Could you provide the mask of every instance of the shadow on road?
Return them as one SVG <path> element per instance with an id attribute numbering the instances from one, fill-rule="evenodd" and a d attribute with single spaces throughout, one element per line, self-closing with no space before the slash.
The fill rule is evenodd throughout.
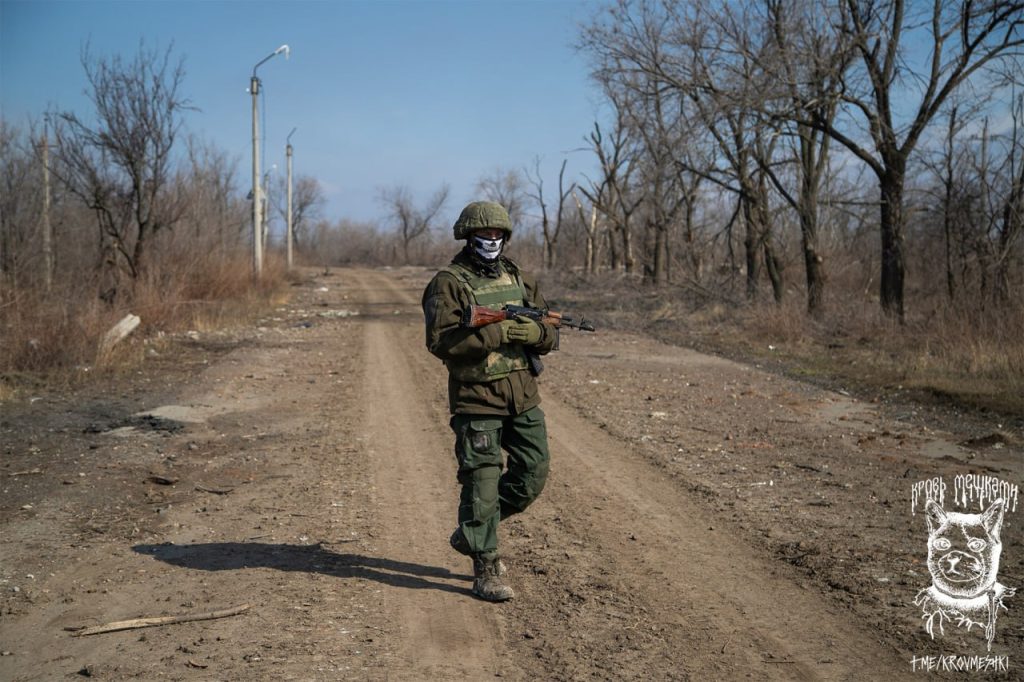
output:
<path id="1" fill-rule="evenodd" d="M 305 545 L 242 542 L 224 542 L 180 545 L 168 543 L 136 545 L 132 548 L 135 552 L 148 555 L 169 564 L 186 568 L 209 571 L 236 570 L 246 568 L 269 568 L 284 571 L 297 571 L 322 574 L 340 578 L 362 578 L 395 587 L 415 589 L 433 589 L 471 596 L 471 589 L 451 585 L 431 578 L 472 581 L 471 576 L 452 573 L 448 569 L 355 554 L 341 554 L 322 548 L 321 544 Z"/>

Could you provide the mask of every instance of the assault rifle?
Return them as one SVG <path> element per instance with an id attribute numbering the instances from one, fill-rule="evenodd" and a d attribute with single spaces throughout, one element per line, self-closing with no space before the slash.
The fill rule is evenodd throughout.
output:
<path id="1" fill-rule="evenodd" d="M 495 310 L 484 306 L 472 305 L 464 311 L 462 322 L 463 327 L 476 328 L 501 321 L 518 317 L 524 317 L 539 322 L 543 322 L 558 327 L 567 327 L 592 332 L 596 331 L 592 324 L 583 318 L 578 321 L 561 313 L 545 309 L 514 305 L 506 305 L 500 310 Z"/>
<path id="2" fill-rule="evenodd" d="M 463 312 L 462 324 L 464 327 L 475 328 L 517 317 L 525 317 L 534 321 L 547 323 L 557 327 L 563 326 L 591 332 L 596 331 L 592 324 L 581 317 L 578 323 L 575 319 L 550 310 L 516 305 L 506 305 L 500 310 L 495 310 L 484 306 L 472 305 Z M 540 356 L 531 350 L 527 349 L 526 354 L 531 374 L 538 377 L 544 368 Z"/>

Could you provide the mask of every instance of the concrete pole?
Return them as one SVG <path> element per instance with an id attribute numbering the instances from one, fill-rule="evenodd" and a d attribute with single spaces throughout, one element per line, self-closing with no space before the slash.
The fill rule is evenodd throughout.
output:
<path id="1" fill-rule="evenodd" d="M 49 149 L 47 133 L 45 127 L 41 143 L 41 151 L 43 186 L 42 227 L 42 246 L 44 266 L 44 285 L 47 292 L 52 290 L 54 264 L 52 245 L 52 228 L 50 216 L 51 208 L 51 188 L 49 166 Z"/>
<path id="2" fill-rule="evenodd" d="M 257 101 L 260 82 L 254 73 L 251 79 L 250 90 L 252 97 L 252 175 L 253 241 L 253 274 L 257 279 L 262 275 L 262 260 L 263 252 L 262 247 L 261 202 L 260 171 L 259 167 L 258 106 Z"/>
<path id="3" fill-rule="evenodd" d="M 260 82 L 257 76 L 258 67 L 278 54 L 285 53 L 286 60 L 290 52 L 288 45 L 283 45 L 256 64 L 253 69 L 250 85 L 250 90 L 252 97 L 252 139 L 253 152 L 252 175 L 253 227 L 253 262 L 254 276 L 258 278 L 262 275 L 263 253 L 261 215 L 262 209 L 259 160 L 258 113 L 257 99 L 259 94 Z"/>
<path id="4" fill-rule="evenodd" d="M 287 215 L 287 269 L 290 271 L 293 267 L 293 234 L 292 187 L 292 165 L 293 147 L 289 142 L 286 146 L 287 170 L 287 205 L 286 209 Z"/>

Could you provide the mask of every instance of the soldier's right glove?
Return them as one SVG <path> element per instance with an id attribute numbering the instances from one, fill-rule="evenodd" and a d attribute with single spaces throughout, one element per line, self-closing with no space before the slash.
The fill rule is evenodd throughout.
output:
<path id="1" fill-rule="evenodd" d="M 538 323 L 527 318 L 518 318 L 515 320 L 506 320 L 500 323 L 502 326 L 502 341 L 506 343 L 519 343 L 525 345 L 533 345 L 539 342 L 542 336 L 542 331 Z"/>
<path id="2" fill-rule="evenodd" d="M 519 323 L 514 319 L 506 319 L 497 324 L 500 331 L 500 340 L 502 344 L 510 343 L 508 334 L 510 329 L 517 326 Z"/>

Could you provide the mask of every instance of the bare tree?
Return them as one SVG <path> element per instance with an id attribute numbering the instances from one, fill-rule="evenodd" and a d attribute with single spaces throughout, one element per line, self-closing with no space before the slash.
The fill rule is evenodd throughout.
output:
<path id="1" fill-rule="evenodd" d="M 746 295 L 752 299 L 756 296 L 762 263 L 769 278 L 776 301 L 782 301 L 783 291 L 781 264 L 775 249 L 772 227 L 766 168 L 773 157 L 779 131 L 776 122 L 758 116 L 754 103 L 760 102 L 762 81 L 760 64 L 765 57 L 766 44 L 753 42 L 760 32 L 750 30 L 752 19 L 743 6 L 735 13 L 725 6 L 720 14 L 697 15 L 689 18 L 674 16 L 677 39 L 684 57 L 679 69 L 666 73 L 673 85 L 684 93 L 693 105 L 697 119 L 703 124 L 715 144 L 717 163 L 710 166 L 698 165 L 687 168 L 723 189 L 736 194 L 744 231 L 743 239 L 746 268 Z M 705 49 L 709 45 L 719 45 L 721 49 Z"/>
<path id="2" fill-rule="evenodd" d="M 538 156 L 534 161 L 533 171 L 526 169 L 525 174 L 534 191 L 528 194 L 538 205 L 541 211 L 541 225 L 544 250 L 544 267 L 551 270 L 556 266 L 558 241 L 564 224 L 564 212 L 568 196 L 572 193 L 575 187 L 574 182 L 566 189 L 564 178 L 567 160 L 563 160 L 560 169 L 558 179 L 558 197 L 556 208 L 554 225 L 552 228 L 543 191 L 543 180 L 540 169 L 541 160 Z"/>
<path id="3" fill-rule="evenodd" d="M 805 121 L 811 119 L 833 124 L 836 117 L 845 74 L 853 55 L 852 51 L 836 45 L 825 15 L 816 4 L 793 0 L 769 0 L 765 6 L 771 58 L 760 62 L 765 70 L 764 91 L 770 94 L 764 105 L 766 115 L 781 120 L 784 126 L 782 133 L 792 142 L 793 152 L 791 156 L 796 173 L 796 188 L 789 188 L 771 163 L 762 165 L 780 195 L 795 212 L 799 220 L 804 264 L 808 313 L 816 317 L 821 316 L 826 283 L 826 270 L 819 240 L 819 209 L 823 183 L 829 171 L 831 137 Z M 772 102 L 777 103 L 778 109 L 772 110 Z"/>
<path id="4" fill-rule="evenodd" d="M 304 240 L 304 231 L 308 223 L 321 217 L 321 211 L 326 202 L 322 187 L 316 178 L 308 175 L 299 175 L 294 180 L 292 203 L 292 209 L 293 237 L 297 248 L 302 248 Z M 277 181 L 277 191 L 274 195 L 275 199 L 274 204 L 283 222 L 287 223 L 287 202 L 281 199 L 287 196 L 287 177 L 280 177 Z"/>
<path id="5" fill-rule="evenodd" d="M 836 43 L 856 51 L 859 68 L 845 72 L 842 92 L 843 122 L 826 120 L 815 114 L 803 121 L 828 134 L 866 164 L 876 176 L 880 194 L 881 271 L 880 304 L 884 311 L 903 320 L 905 269 L 904 232 L 907 221 L 904 198 L 908 162 L 924 132 L 950 96 L 967 80 L 992 63 L 1019 58 L 1024 41 L 1024 2 L 1001 0 L 986 2 L 936 0 L 928 5 L 900 0 L 843 0 L 835 17 Z M 918 36 L 915 49 L 927 52 L 929 63 L 925 69 L 915 73 L 907 58 L 909 36 Z M 845 123 L 860 122 L 871 142 L 865 143 Z M 900 113 L 910 111 L 905 123 Z"/>
<path id="6" fill-rule="evenodd" d="M 389 218 L 395 222 L 402 242 L 404 260 L 406 264 L 411 263 L 410 246 L 412 241 L 428 232 L 437 216 L 446 204 L 450 190 L 448 184 L 443 184 L 431 197 L 423 207 L 416 207 L 410 188 L 401 185 L 383 189 L 379 195 L 380 202 L 388 211 Z"/>
<path id="7" fill-rule="evenodd" d="M 689 130 L 686 109 L 665 85 L 655 78 L 645 82 L 640 101 L 634 98 L 625 98 L 626 108 L 635 135 L 643 146 L 643 160 L 639 167 L 640 179 L 646 189 L 644 194 L 645 222 L 645 249 L 644 278 L 650 282 L 661 283 L 670 279 L 670 269 L 672 245 L 670 238 L 680 217 L 693 195 L 686 183 L 699 181 L 684 163 L 679 163 L 677 157 L 686 144 L 680 135 Z"/>
<path id="8" fill-rule="evenodd" d="M 6 283 L 12 285 L 22 280 L 27 272 L 26 265 L 31 256 L 30 245 L 32 241 L 41 203 L 39 188 L 38 160 L 30 148 L 31 141 L 19 131 L 0 120 L 0 284 Z"/>
<path id="9" fill-rule="evenodd" d="M 498 167 L 477 180 L 476 187 L 477 193 L 485 200 L 496 202 L 505 207 L 514 226 L 520 227 L 523 221 L 526 196 L 526 183 L 521 173 L 517 170 Z"/>
<path id="10" fill-rule="evenodd" d="M 1012 131 L 1009 141 L 1005 175 L 1008 179 L 1008 186 L 1001 204 L 1000 219 L 996 242 L 996 292 L 999 302 L 1007 304 L 1014 300 L 1010 290 L 1010 274 L 1013 269 L 1013 253 L 1024 237 L 1024 96 L 1019 96 L 1015 105 Z"/>
<path id="11" fill-rule="evenodd" d="M 743 223 L 748 297 L 755 297 L 763 261 L 777 300 L 782 296 L 781 264 L 774 247 L 769 216 L 769 198 L 758 156 L 771 153 L 774 143 L 769 125 L 749 104 L 758 89 L 759 62 L 764 45 L 753 41 L 764 32 L 749 32 L 746 14 L 734 14 L 728 6 L 717 14 L 704 5 L 622 1 L 611 12 L 611 23 L 595 23 L 584 31 L 584 45 L 599 59 L 595 75 L 615 108 L 629 114 L 631 135 L 640 138 L 649 178 L 635 191 L 648 203 L 643 207 L 654 216 L 653 260 L 663 259 L 667 243 L 664 229 L 686 205 L 679 170 L 695 174 L 738 197 L 738 216 Z M 695 156 L 681 152 L 699 128 L 707 135 L 715 150 L 712 154 Z M 675 158 L 675 173 L 668 172 L 668 160 Z"/>
<path id="12" fill-rule="evenodd" d="M 233 249 L 243 236 L 248 217 L 240 212 L 242 205 L 237 193 L 237 160 L 210 142 L 191 136 L 187 140 L 187 155 L 188 163 L 179 170 L 174 185 L 179 195 L 177 203 L 187 208 L 182 218 L 193 238 L 203 244 L 203 248 L 217 247 L 222 255 Z"/>
<path id="13" fill-rule="evenodd" d="M 584 271 L 587 275 L 596 273 L 599 259 L 599 245 L 598 238 L 599 230 L 598 219 L 599 215 L 597 205 L 591 202 L 588 217 L 583 204 L 574 188 L 572 195 L 577 211 L 578 221 L 583 228 L 585 236 Z M 602 188 L 591 188 L 595 196 L 602 196 Z"/>
<path id="14" fill-rule="evenodd" d="M 174 204 L 168 188 L 172 165 L 171 152 L 182 124 L 182 113 L 190 104 L 179 92 L 184 76 L 183 61 L 171 63 L 171 47 L 161 54 L 141 46 L 133 61 L 127 62 L 116 56 L 106 59 L 93 57 L 86 47 L 81 59 L 89 84 L 88 96 L 95 108 L 95 123 L 72 112 L 60 112 L 55 130 L 59 158 L 54 168 L 70 191 L 84 202 L 97 218 L 104 262 L 109 268 L 124 269 L 134 280 L 145 268 L 150 237 L 176 223 L 183 208 Z"/>
<path id="15" fill-rule="evenodd" d="M 958 269 L 962 272 L 965 266 L 965 248 L 971 215 L 975 209 L 969 186 L 973 184 L 970 179 L 969 147 L 961 139 L 966 123 L 961 111 L 961 102 L 953 102 L 946 113 L 945 132 L 941 149 L 930 155 L 925 155 L 922 161 L 923 165 L 935 178 L 934 188 L 925 188 L 925 194 L 932 202 L 930 212 L 941 227 L 947 299 L 952 302 L 958 298 L 964 277 L 958 277 Z"/>
<path id="16" fill-rule="evenodd" d="M 984 122 L 978 141 L 977 148 L 969 151 L 971 177 L 955 176 L 958 184 L 953 194 L 972 209 L 967 219 L 958 221 L 961 243 L 960 249 L 962 262 L 972 256 L 977 264 L 977 295 L 971 298 L 972 305 L 993 303 L 1003 305 L 1015 300 L 1011 295 L 1011 276 L 1016 249 L 1024 232 L 1024 137 L 1024 99 L 1015 103 L 1010 131 L 1005 135 L 995 135 L 990 132 L 988 120 Z M 962 269 L 966 275 L 966 261 Z M 958 207 L 952 209 L 957 216 Z"/>
<path id="17" fill-rule="evenodd" d="M 635 191 L 634 176 L 637 153 L 635 146 L 629 139 L 625 112 L 617 109 L 616 123 L 611 138 L 606 140 L 597 121 L 588 139 L 598 160 L 601 174 L 598 180 L 589 180 L 589 188 L 580 186 L 580 190 L 603 217 L 606 225 L 611 269 L 616 271 L 621 265 L 628 274 L 633 271 L 635 264 L 632 239 L 633 219 L 642 201 Z"/>

